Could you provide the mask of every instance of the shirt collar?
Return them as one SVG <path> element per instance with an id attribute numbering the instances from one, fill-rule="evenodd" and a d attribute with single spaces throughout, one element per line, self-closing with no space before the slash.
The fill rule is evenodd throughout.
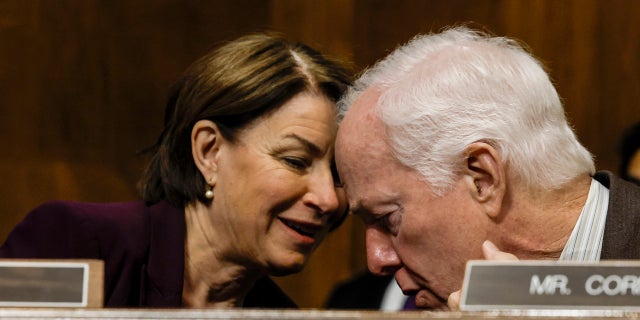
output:
<path id="1" fill-rule="evenodd" d="M 609 189 L 596 180 L 592 178 L 590 187 L 586 202 L 584 206 L 568 241 L 564 248 L 559 260 L 590 262 L 595 262 L 599 261 L 602 248 L 602 243 L 609 199 Z"/>

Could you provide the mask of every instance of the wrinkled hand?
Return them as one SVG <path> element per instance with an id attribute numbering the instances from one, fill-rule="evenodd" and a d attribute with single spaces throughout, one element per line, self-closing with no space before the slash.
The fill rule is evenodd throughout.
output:
<path id="1" fill-rule="evenodd" d="M 518 258 L 512 254 L 506 252 L 500 251 L 491 241 L 487 240 L 482 245 L 483 256 L 487 260 L 502 261 L 511 261 L 518 260 Z M 451 311 L 458 311 L 461 295 L 461 290 L 452 293 L 448 298 L 447 305 Z"/>

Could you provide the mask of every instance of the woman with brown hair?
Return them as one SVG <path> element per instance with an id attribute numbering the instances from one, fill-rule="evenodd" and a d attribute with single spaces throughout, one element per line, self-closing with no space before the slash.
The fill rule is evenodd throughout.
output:
<path id="1" fill-rule="evenodd" d="M 344 68 L 303 44 L 293 44 L 274 36 L 259 34 L 241 37 L 209 53 L 194 63 L 177 83 L 166 108 L 164 129 L 151 151 L 152 157 L 140 183 L 143 201 L 124 203 L 96 204 L 60 201 L 47 203 L 35 209 L 14 229 L 0 250 L 0 257 L 41 258 L 94 258 L 105 260 L 105 306 L 222 307 L 292 307 L 296 305 L 266 276 L 287 275 L 301 270 L 314 250 L 330 230 L 340 223 L 346 211 L 345 198 L 333 163 L 333 145 L 337 128 L 335 103 L 348 85 L 349 75 Z"/>

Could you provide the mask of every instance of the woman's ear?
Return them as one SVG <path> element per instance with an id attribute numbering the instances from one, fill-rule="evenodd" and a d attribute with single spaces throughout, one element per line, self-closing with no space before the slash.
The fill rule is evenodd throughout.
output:
<path id="1" fill-rule="evenodd" d="M 502 162 L 499 154 L 495 148 L 489 144 L 484 142 L 476 142 L 469 145 L 465 150 L 466 157 L 465 170 L 466 180 L 468 189 L 473 199 L 482 207 L 485 214 L 492 218 L 497 218 L 501 211 L 502 204 L 506 191 L 506 177 L 505 168 Z"/>
<path id="2" fill-rule="evenodd" d="M 223 139 L 217 126 L 213 121 L 207 120 L 200 120 L 193 125 L 191 136 L 192 155 L 195 164 L 205 179 L 207 184 L 211 186 L 215 186 L 217 177 L 220 146 L 224 139 Z"/>

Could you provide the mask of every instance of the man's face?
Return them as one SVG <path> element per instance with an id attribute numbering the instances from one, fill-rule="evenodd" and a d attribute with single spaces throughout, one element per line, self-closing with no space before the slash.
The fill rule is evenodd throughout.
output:
<path id="1" fill-rule="evenodd" d="M 440 197 L 435 197 L 427 184 L 417 172 L 403 165 L 393 157 L 382 124 L 373 110 L 379 94 L 369 89 L 353 105 L 341 125 L 336 142 L 336 161 L 339 173 L 344 183 L 351 212 L 361 218 L 366 225 L 366 239 L 368 267 L 375 274 L 393 274 L 405 294 L 416 294 L 417 307 L 443 309 L 450 293 L 460 289 L 464 274 L 465 262 L 470 259 L 482 259 L 481 244 L 487 238 L 488 218 L 480 212 L 462 178 L 454 186 L 453 190 Z"/>

